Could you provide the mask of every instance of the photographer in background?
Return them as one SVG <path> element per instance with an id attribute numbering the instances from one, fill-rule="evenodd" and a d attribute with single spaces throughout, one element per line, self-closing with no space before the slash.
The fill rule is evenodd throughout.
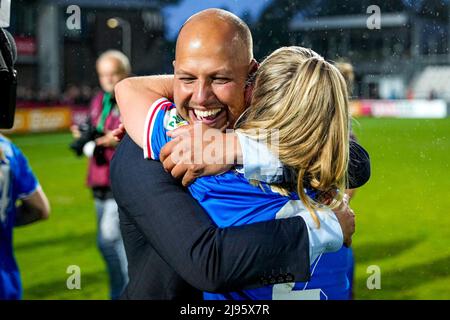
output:
<path id="1" fill-rule="evenodd" d="M 117 142 L 111 132 L 120 125 L 119 111 L 114 96 L 114 86 L 121 80 L 127 77 L 131 71 L 129 59 L 122 53 L 113 49 L 102 54 L 97 60 L 96 67 L 102 92 L 93 98 L 91 102 L 88 122 L 78 126 L 72 126 L 71 130 L 75 140 L 70 146 L 79 156 L 83 154 L 89 157 L 87 184 L 92 189 L 96 207 L 98 228 L 97 237 L 97 244 L 106 262 L 110 280 L 111 299 L 118 299 L 128 281 L 127 270 L 127 261 L 120 230 L 118 208 L 111 191 L 109 170 L 111 161 Z"/>

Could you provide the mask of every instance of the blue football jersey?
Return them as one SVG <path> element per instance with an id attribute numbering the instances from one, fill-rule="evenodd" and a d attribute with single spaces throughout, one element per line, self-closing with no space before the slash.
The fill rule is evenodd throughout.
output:
<path id="1" fill-rule="evenodd" d="M 12 238 L 15 221 L 16 205 L 17 200 L 26 197 L 35 191 L 38 186 L 38 182 L 31 170 L 26 158 L 22 153 L 14 144 L 4 137 L 0 135 L 0 146 L 5 157 L 0 160 L 0 259 L 0 300 L 11 299 L 20 299 L 22 292 L 19 271 L 13 253 L 13 243 Z"/>
<path id="2" fill-rule="evenodd" d="M 285 196 L 272 191 L 269 185 L 261 183 L 255 186 L 246 179 L 243 174 L 234 169 L 223 174 L 198 178 L 188 187 L 189 191 L 219 227 L 235 226 L 298 215 L 301 211 L 308 212 L 295 192 Z M 337 252 L 320 255 L 311 265 L 311 281 L 304 282 L 276 284 L 254 289 L 220 294 L 204 292 L 204 300 L 216 300 L 231 299 L 235 300 L 248 299 L 262 300 L 343 299 L 348 299 L 349 293 L 349 283 L 347 277 L 347 248 L 343 247 Z M 158 161 L 160 149 L 171 139 L 167 136 L 167 132 L 187 123 L 176 114 L 176 106 L 167 99 L 160 99 L 151 106 L 147 116 L 144 137 L 144 156 Z"/>

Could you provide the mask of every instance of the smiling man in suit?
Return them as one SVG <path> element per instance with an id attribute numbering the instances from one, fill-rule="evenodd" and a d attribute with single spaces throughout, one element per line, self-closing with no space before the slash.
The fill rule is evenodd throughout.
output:
<path id="1" fill-rule="evenodd" d="M 345 211 L 339 219 L 339 224 L 324 228 L 334 232 L 314 232 L 301 217 L 277 220 L 236 227 L 218 228 L 182 185 L 167 172 L 159 162 L 144 160 L 142 149 L 126 136 L 117 149 L 111 169 L 113 191 L 119 207 L 122 232 L 128 259 L 130 282 L 123 295 L 123 299 L 202 299 L 201 291 L 222 292 L 259 287 L 263 285 L 308 280 L 312 254 L 334 251 L 340 248 L 344 239 L 349 243 L 354 230 L 354 218 Z M 173 97 L 166 97 L 174 101 L 180 114 L 187 119 L 193 114 L 189 112 L 189 106 L 200 105 L 222 109 L 209 124 L 216 128 L 235 121 L 244 110 L 246 81 L 249 75 L 256 67 L 252 52 L 252 41 L 250 31 L 242 20 L 228 12 L 216 9 L 209 9 L 196 14 L 187 21 L 181 30 L 177 41 L 175 63 L 175 78 L 167 77 L 167 84 L 174 93 Z M 145 108 L 149 108 L 149 101 L 146 96 L 148 79 L 144 77 L 125 80 L 116 86 L 116 95 L 119 105 L 124 104 Z M 175 164 L 169 171 L 180 178 L 190 170 L 182 164 Z M 239 158 L 253 147 L 241 142 L 242 151 L 237 147 L 235 157 Z M 228 168 L 226 164 L 221 168 L 214 166 L 202 171 L 209 174 L 222 172 Z M 133 134 L 132 123 L 126 126 L 129 134 Z M 145 119 L 139 118 L 134 120 L 143 126 Z M 175 165 L 181 174 L 174 174 Z"/>

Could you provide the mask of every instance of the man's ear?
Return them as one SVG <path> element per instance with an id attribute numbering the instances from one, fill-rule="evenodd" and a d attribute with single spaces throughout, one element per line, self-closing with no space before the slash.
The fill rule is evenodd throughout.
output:
<path id="1" fill-rule="evenodd" d="M 175 72 L 175 70 L 176 60 L 173 60 L 172 64 L 174 69 L 174 74 Z"/>
<path id="2" fill-rule="evenodd" d="M 247 82 L 246 86 L 253 85 L 255 79 L 255 75 L 259 67 L 259 63 L 254 59 L 252 59 L 251 63 L 250 63 L 248 71 Z"/>
<path id="3" fill-rule="evenodd" d="M 246 108 L 250 106 L 254 84 L 256 71 L 257 71 L 259 67 L 259 63 L 254 59 L 252 59 L 252 61 L 249 67 L 249 70 L 246 84 L 245 89 L 244 98 L 245 96 L 245 104 Z"/>

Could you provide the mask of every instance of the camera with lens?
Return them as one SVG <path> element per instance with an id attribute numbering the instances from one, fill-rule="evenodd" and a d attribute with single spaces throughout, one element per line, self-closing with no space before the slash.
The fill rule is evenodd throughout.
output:
<path id="1" fill-rule="evenodd" d="M 79 124 L 80 137 L 74 141 L 70 144 L 70 148 L 75 152 L 77 156 L 81 156 L 83 154 L 83 150 L 86 144 L 92 141 L 93 142 L 98 138 L 103 136 L 104 134 L 98 131 L 96 127 L 94 127 L 89 121 L 80 125 Z M 93 153 L 93 156 L 95 160 L 97 165 L 105 165 L 107 162 L 105 155 L 105 147 L 101 146 L 95 146 Z"/>

